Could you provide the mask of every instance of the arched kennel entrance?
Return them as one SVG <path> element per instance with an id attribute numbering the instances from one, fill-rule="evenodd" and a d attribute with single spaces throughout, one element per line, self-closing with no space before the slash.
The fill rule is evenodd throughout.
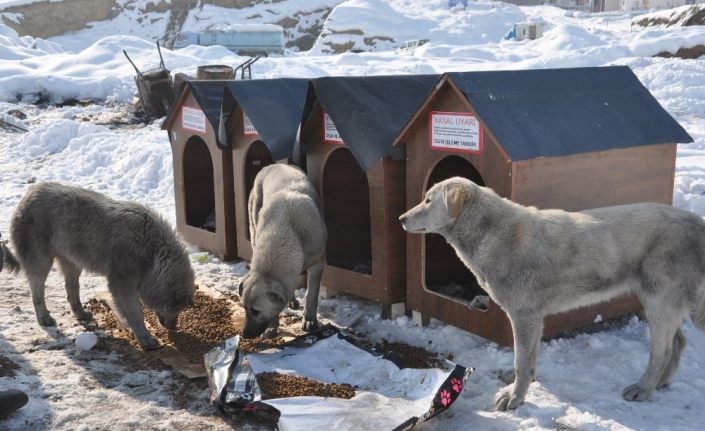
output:
<path id="1" fill-rule="evenodd" d="M 162 128 L 168 131 L 173 159 L 174 186 L 176 217 L 176 227 L 185 241 L 201 249 L 212 252 L 222 259 L 226 260 L 234 258 L 236 249 L 234 203 L 232 180 L 233 170 L 231 150 L 227 145 L 223 145 L 216 137 L 219 121 L 217 113 L 220 108 L 222 96 L 222 81 L 200 81 L 194 80 L 186 82 L 177 100 L 162 124 Z"/>
<path id="2" fill-rule="evenodd" d="M 213 163 L 209 150 L 204 140 L 198 136 L 193 136 L 188 139 L 184 148 L 183 159 L 184 193 L 185 201 L 186 225 L 216 233 L 215 195 Z"/>
<path id="3" fill-rule="evenodd" d="M 485 294 L 478 284 L 474 275 L 462 262 L 452 248 L 440 234 L 425 234 L 423 241 L 423 266 L 424 288 L 426 290 L 455 300 L 470 301 L 479 294 Z M 466 178 L 481 186 L 485 185 L 483 178 L 474 166 L 466 159 L 456 156 L 448 156 L 437 163 L 430 173 L 425 187 L 426 191 L 435 184 L 451 177 L 458 176 Z"/>
<path id="4" fill-rule="evenodd" d="M 244 199 L 244 206 L 247 207 L 250 194 L 252 190 L 256 176 L 263 168 L 273 163 L 272 157 L 270 152 L 262 140 L 257 140 L 252 143 L 247 150 L 244 163 L 243 169 L 245 184 L 245 193 L 238 199 Z M 249 217 L 244 217 L 245 229 L 245 237 L 248 242 L 250 241 L 249 224 Z"/>
<path id="5" fill-rule="evenodd" d="M 366 275 L 372 274 L 372 250 L 370 204 L 370 189 L 367 176 L 348 148 L 340 147 L 330 153 L 323 167 L 322 180 L 322 196 L 325 221 L 328 231 L 328 239 L 326 255 L 328 265 L 352 271 Z"/>

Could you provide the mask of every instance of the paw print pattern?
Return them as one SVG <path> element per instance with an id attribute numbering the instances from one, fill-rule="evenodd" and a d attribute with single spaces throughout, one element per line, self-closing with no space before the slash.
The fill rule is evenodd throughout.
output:
<path id="1" fill-rule="evenodd" d="M 446 407 L 451 403 L 451 396 L 450 392 L 444 390 L 440 392 L 440 401 L 443 406 Z"/>
<path id="2" fill-rule="evenodd" d="M 461 380 L 457 378 L 452 378 L 450 382 L 452 386 L 453 391 L 457 393 L 460 393 L 463 387 L 463 384 Z"/>

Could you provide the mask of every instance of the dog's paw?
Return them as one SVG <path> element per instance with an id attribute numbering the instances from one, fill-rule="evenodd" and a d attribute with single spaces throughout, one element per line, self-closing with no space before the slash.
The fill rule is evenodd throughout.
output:
<path id="1" fill-rule="evenodd" d="M 479 295 L 472 299 L 473 300 L 469 303 L 470 308 L 477 310 L 481 312 L 488 312 L 490 304 L 490 300 L 489 296 L 485 295 Z"/>
<path id="2" fill-rule="evenodd" d="M 260 337 L 262 339 L 271 339 L 276 337 L 278 333 L 278 328 L 270 327 L 268 327 Z"/>
<path id="3" fill-rule="evenodd" d="M 317 320 L 313 319 L 315 320 L 304 320 L 303 322 L 302 329 L 306 332 L 311 332 L 319 328 L 319 324 Z"/>
<path id="4" fill-rule="evenodd" d="M 624 389 L 623 394 L 622 393 L 623 398 L 627 401 L 643 401 L 648 399 L 652 391 L 645 389 L 641 387 L 637 384 L 634 384 Z"/>
<path id="5" fill-rule="evenodd" d="M 496 375 L 499 380 L 508 385 L 510 385 L 514 382 L 515 378 L 515 374 L 514 369 L 497 369 L 492 372 L 496 374 Z"/>
<path id="6" fill-rule="evenodd" d="M 47 315 L 41 316 L 37 316 L 37 320 L 40 326 L 51 327 L 56 326 L 56 320 L 48 314 Z"/>
<path id="7" fill-rule="evenodd" d="M 148 350 L 153 350 L 162 347 L 161 343 L 157 338 L 153 336 L 150 336 L 144 340 L 139 340 L 139 342 L 143 350 L 147 351 Z"/>
<path id="8" fill-rule="evenodd" d="M 513 410 L 517 408 L 524 400 L 514 395 L 513 391 L 509 390 L 505 390 L 499 394 L 495 402 L 496 410 L 501 411 Z"/>
<path id="9" fill-rule="evenodd" d="M 665 389 L 669 387 L 671 383 L 670 380 L 663 380 L 658 382 L 656 389 L 661 390 L 661 389 Z"/>
<path id="10" fill-rule="evenodd" d="M 296 299 L 294 299 L 288 303 L 288 307 L 293 310 L 297 310 L 300 308 L 300 304 L 298 300 Z"/>
<path id="11" fill-rule="evenodd" d="M 92 313 L 82 310 L 82 312 L 76 313 L 74 314 L 77 320 L 82 321 L 89 321 L 93 318 Z"/>

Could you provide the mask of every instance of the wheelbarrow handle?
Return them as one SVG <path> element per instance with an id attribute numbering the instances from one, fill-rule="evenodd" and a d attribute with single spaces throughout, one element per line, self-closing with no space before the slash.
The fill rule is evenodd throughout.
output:
<path id="1" fill-rule="evenodd" d="M 127 53 L 126 50 L 123 50 L 123 52 L 128 61 L 131 63 L 134 68 L 136 72 L 139 76 L 142 76 L 142 74 L 135 64 L 134 63 L 130 58 Z"/>
<path id="2" fill-rule="evenodd" d="M 164 61 L 162 55 L 159 42 L 157 39 L 156 43 L 160 59 L 160 65 L 162 69 L 166 69 Z"/>

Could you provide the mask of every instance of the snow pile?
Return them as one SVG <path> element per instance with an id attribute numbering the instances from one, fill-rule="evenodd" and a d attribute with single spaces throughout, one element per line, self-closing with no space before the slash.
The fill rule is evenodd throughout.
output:
<path id="1" fill-rule="evenodd" d="M 0 159 L 0 170 L 11 169 L 16 171 L 20 184 L 37 180 L 65 182 L 84 185 L 119 199 L 135 199 L 151 205 L 163 212 L 172 223 L 175 217 L 170 207 L 174 205 L 173 168 L 169 143 L 164 131 L 156 124 L 115 133 L 106 127 L 74 119 L 79 116 L 95 116 L 110 109 L 94 105 L 84 108 L 69 108 L 48 111 L 40 121 L 45 125 L 31 129 L 29 133 L 18 136 L 19 142 L 13 145 L 2 144 Z M 17 194 L 8 186 L 6 190 L 15 201 Z"/>
<path id="2" fill-rule="evenodd" d="M 227 8 L 206 4 L 200 6 L 189 11 L 189 15 L 181 28 L 181 33 L 198 33 L 205 30 L 220 30 L 228 27 L 233 24 L 276 24 L 284 27 L 287 48 L 293 51 L 306 50 L 310 49 L 318 34 L 319 30 L 332 8 L 343 2 L 345 0 L 307 0 L 298 2 L 287 1 L 277 2 L 261 2 L 248 7 L 239 9 Z"/>
<path id="3" fill-rule="evenodd" d="M 333 9 L 326 21 L 322 32 L 312 50 L 314 52 L 329 53 L 334 52 L 338 53 L 354 50 L 373 51 L 385 51 L 395 48 L 402 40 L 424 37 L 433 29 L 433 20 L 407 17 L 395 10 L 386 0 L 348 0 Z"/>
<path id="4" fill-rule="evenodd" d="M 396 0 L 348 0 L 333 9 L 325 23 L 322 32 L 312 50 L 313 53 L 338 53 L 351 50 L 370 51 L 383 51 L 397 48 L 403 41 L 417 39 L 429 39 L 435 44 L 463 45 L 487 42 L 499 42 L 514 23 L 524 20 L 526 17 L 517 6 L 501 3 L 484 3 L 470 2 L 467 8 L 460 11 L 447 8 L 447 2 L 439 0 L 419 3 Z"/>
<path id="5" fill-rule="evenodd" d="M 63 50 L 59 44 L 39 38 L 33 38 L 29 36 L 20 37 L 16 31 L 6 25 L 0 24 L 0 58 L 8 60 L 20 60 L 33 57 L 39 55 L 44 55 L 48 53 L 61 53 Z"/>
<path id="6" fill-rule="evenodd" d="M 653 56 L 662 52 L 666 52 L 674 54 L 681 48 L 692 48 L 699 45 L 705 45 L 705 27 L 679 27 L 666 30 L 647 30 L 639 32 L 628 45 L 632 52 L 632 56 L 642 57 Z"/>

